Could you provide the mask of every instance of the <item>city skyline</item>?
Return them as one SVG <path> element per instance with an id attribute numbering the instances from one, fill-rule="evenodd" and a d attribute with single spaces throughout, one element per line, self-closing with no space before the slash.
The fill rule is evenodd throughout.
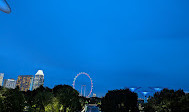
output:
<path id="1" fill-rule="evenodd" d="M 18 87 L 19 85 L 19 87 L 21 91 L 25 91 L 29 90 L 31 91 L 35 89 L 36 89 L 42 85 L 43 87 L 44 85 L 44 75 L 43 70 L 38 70 L 36 74 L 34 75 L 18 75 L 17 79 L 16 80 L 12 78 L 4 79 L 4 73 L 0 73 L 0 82 L 1 86 L 6 87 L 4 88 L 8 88 L 15 89 L 17 85 Z"/>
<path id="2" fill-rule="evenodd" d="M 76 0 L 66 1 L 53 1 L 48 0 L 44 1 L 33 0 L 29 3 L 28 1 L 7 1 L 11 8 L 11 13 L 9 14 L 0 11 L 0 72 L 5 74 L 5 79 L 10 78 L 16 79 L 18 75 L 27 74 L 35 74 L 38 69 L 44 70 L 45 76 L 44 86 L 52 88 L 56 85 L 63 84 L 71 85 L 76 74 L 81 72 L 85 72 L 89 74 L 93 80 L 94 86 L 93 92 L 100 96 L 104 96 L 108 90 L 119 89 L 127 87 L 141 87 L 145 88 L 152 87 L 158 87 L 176 89 L 181 88 L 188 92 L 189 84 L 189 26 L 189 9 L 187 0 L 182 1 L 164 0 L 153 1 L 149 0 L 143 1 L 139 0 L 133 1 L 100 0 L 90 1 L 84 0 L 80 1 Z"/>
<path id="3" fill-rule="evenodd" d="M 156 92 L 160 92 L 163 88 L 167 88 L 167 87 L 156 87 L 158 86 L 150 87 L 151 86 L 147 87 L 139 87 L 133 86 L 129 87 L 129 88 L 125 86 L 124 88 L 116 88 L 119 89 L 129 89 L 129 90 L 138 94 L 139 99 L 144 97 L 144 93 L 145 94 L 149 96 L 151 96 Z M 28 77 L 26 76 L 32 77 L 31 82 L 29 88 L 30 92 L 31 91 L 38 88 L 41 85 L 45 87 L 49 87 L 44 85 L 44 75 L 43 70 L 38 70 L 36 74 L 34 75 L 18 75 L 18 78 L 16 79 L 19 79 L 19 77 Z M 15 89 L 14 88 L 17 86 L 20 86 L 18 85 L 17 84 L 17 80 L 13 79 L 4 79 L 3 83 L 2 82 L 3 86 L 3 87 Z M 86 91 L 83 89 L 86 89 L 86 85 L 82 85 L 81 86 L 81 92 L 78 87 L 77 89 L 73 87 L 73 83 L 72 85 L 69 86 L 71 86 L 75 89 L 80 93 L 80 96 L 90 97 L 94 96 L 94 93 L 97 97 L 103 97 L 103 94 L 102 96 L 98 95 L 95 94 L 95 92 L 90 93 L 93 94 L 88 96 L 84 93 Z M 181 89 L 183 89 L 185 93 L 188 93 L 189 92 L 188 89 L 178 88 L 173 88 L 176 90 Z M 80 72 L 79 74 L 85 74 L 90 75 L 84 72 Z M 73 80 L 76 81 L 76 77 L 80 76 L 77 74 Z M 13 87 L 13 81 L 15 81 L 15 85 Z M 1 73 L 0 74 L 2 74 L 3 78 L 4 78 L 4 73 Z M 93 89 L 93 85 L 87 85 L 88 86 L 92 86 Z M 25 89 L 24 89 L 20 91 L 25 91 Z M 65 85 L 63 84 L 58 84 L 61 85 Z M 168 88 L 169 89 L 174 89 L 172 88 Z M 19 88 L 22 89 L 22 88 L 23 87 Z M 54 86 L 56 86 L 55 84 Z M 138 90 L 139 88 L 139 92 Z M 90 76 L 89 77 L 90 79 Z M 82 88 L 83 87 L 85 88 Z"/>

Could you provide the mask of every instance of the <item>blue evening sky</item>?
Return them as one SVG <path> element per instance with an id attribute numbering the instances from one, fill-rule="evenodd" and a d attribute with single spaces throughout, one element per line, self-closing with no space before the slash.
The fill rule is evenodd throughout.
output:
<path id="1" fill-rule="evenodd" d="M 45 78 L 45 86 L 52 87 L 58 84 L 67 84 L 71 85 L 74 77 L 80 72 L 87 72 L 92 78 L 94 82 L 94 92 L 98 96 L 102 96 L 109 90 L 133 86 L 148 87 L 156 86 L 172 88 L 176 89 L 181 88 L 188 90 L 189 86 L 189 0 L 100 0 L 7 0 L 12 10 L 10 14 L 0 12 L 0 72 L 5 73 L 5 78 L 12 78 L 17 79 L 17 75 L 34 75 L 38 69 L 44 70 Z"/>

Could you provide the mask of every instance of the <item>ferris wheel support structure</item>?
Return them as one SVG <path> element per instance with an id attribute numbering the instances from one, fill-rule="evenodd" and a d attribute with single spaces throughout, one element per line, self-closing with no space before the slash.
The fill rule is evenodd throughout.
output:
<path id="1" fill-rule="evenodd" d="M 86 75 L 90 80 L 91 85 L 89 95 L 88 93 L 87 97 L 90 97 L 91 94 L 93 89 L 93 84 L 92 79 L 89 74 L 88 74 L 84 72 L 80 72 L 80 73 L 76 75 L 74 79 L 73 84 L 72 83 L 74 90 L 75 88 L 75 83 L 77 78 L 81 75 Z M 85 92 L 85 90 L 83 91 Z M 81 92 L 81 94 L 82 94 L 82 93 Z M 86 93 L 84 93 L 84 94 L 85 94 Z"/>

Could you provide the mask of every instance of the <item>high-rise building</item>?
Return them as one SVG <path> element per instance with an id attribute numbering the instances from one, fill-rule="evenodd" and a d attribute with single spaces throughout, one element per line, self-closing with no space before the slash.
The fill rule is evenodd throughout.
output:
<path id="1" fill-rule="evenodd" d="M 4 73 L 0 73 L 0 86 L 4 85 L 3 84 L 3 81 Z"/>
<path id="2" fill-rule="evenodd" d="M 33 87 L 33 90 L 37 88 L 42 85 L 44 85 L 44 74 L 42 70 L 38 70 L 38 71 L 35 75 Z"/>
<path id="3" fill-rule="evenodd" d="M 12 79 L 5 79 L 3 85 L 3 87 L 8 88 L 15 89 L 16 85 L 16 80 Z"/>
<path id="4" fill-rule="evenodd" d="M 32 90 L 33 80 L 33 75 L 19 75 L 17 81 L 16 86 L 19 86 L 20 90 L 23 91 Z"/>

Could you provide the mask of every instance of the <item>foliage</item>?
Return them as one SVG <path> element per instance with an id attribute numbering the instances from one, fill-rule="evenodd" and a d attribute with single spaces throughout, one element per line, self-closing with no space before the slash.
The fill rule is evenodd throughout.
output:
<path id="1" fill-rule="evenodd" d="M 181 106 L 180 111 L 183 112 L 189 112 L 189 94 L 186 94 L 186 95 L 180 98 L 179 102 L 180 108 Z"/>
<path id="2" fill-rule="evenodd" d="M 45 111 L 48 112 L 59 112 L 59 111 L 62 106 L 59 102 L 57 98 L 55 97 L 53 97 L 52 101 L 45 106 Z"/>
<path id="3" fill-rule="evenodd" d="M 19 88 L 11 89 L 2 88 L 0 94 L 1 92 L 1 97 L 0 99 L 1 103 L 0 101 L 1 105 L 0 108 L 1 112 L 23 112 L 24 110 L 25 101 L 23 93 L 19 91 Z"/>
<path id="4" fill-rule="evenodd" d="M 38 112 L 45 112 L 45 106 L 46 106 L 50 103 L 51 103 L 52 100 L 54 96 L 53 95 L 51 91 L 48 91 L 48 88 L 43 88 L 45 87 L 41 86 L 40 87 L 33 91 L 33 97 L 32 95 L 33 99 L 33 103 L 37 106 L 35 106 L 35 111 Z"/>
<path id="5" fill-rule="evenodd" d="M 133 112 L 137 112 L 138 110 L 137 103 L 137 99 L 138 97 L 136 93 L 132 92 L 128 89 L 124 89 L 122 90 L 118 90 L 108 91 L 108 92 L 102 100 L 102 110 L 105 112 L 129 112 L 129 111 Z"/>
<path id="6" fill-rule="evenodd" d="M 32 91 L 23 92 L 19 90 L 18 86 L 14 89 L 9 89 L 1 87 L 0 88 L 0 112 L 27 112 L 25 111 L 34 112 L 74 112 L 81 111 L 82 107 L 84 107 L 86 103 L 86 102 L 91 103 L 101 104 L 101 108 L 103 112 L 138 112 L 137 101 L 138 97 L 136 93 L 130 91 L 129 89 L 117 90 L 108 91 L 108 93 L 102 99 L 93 97 L 94 98 L 87 98 L 79 96 L 79 93 L 69 85 L 58 85 L 51 89 L 47 87 L 40 86 L 40 87 Z M 176 90 L 178 91 L 172 90 L 164 89 L 160 92 L 156 92 L 153 96 L 148 98 L 148 103 L 144 104 L 144 111 L 147 112 L 189 112 L 189 94 L 185 94 L 182 90 Z"/>
<path id="7" fill-rule="evenodd" d="M 184 90 L 178 90 L 176 91 L 172 90 L 164 89 L 160 92 L 156 92 L 153 97 L 150 97 L 147 104 L 145 104 L 145 112 L 157 112 L 155 111 L 160 112 L 185 112 L 189 110 L 189 105 L 188 107 L 189 102 L 189 98 L 188 95 L 184 95 L 186 94 L 182 91 Z"/>
<path id="8" fill-rule="evenodd" d="M 1 87 L 0 88 L 0 112 L 22 112 L 26 111 L 33 112 L 71 112 L 80 111 L 81 109 L 80 97 L 78 96 L 79 94 L 77 91 L 70 86 L 66 85 L 59 85 L 57 86 L 56 86 L 52 89 L 45 87 L 41 86 L 38 88 L 32 91 L 29 91 L 25 92 L 19 91 L 19 90 L 18 86 L 16 89 L 9 89 Z"/>
<path id="9" fill-rule="evenodd" d="M 58 99 L 60 104 L 63 105 L 64 112 L 66 112 L 66 110 L 73 111 L 77 111 L 79 108 L 79 110 L 83 109 L 81 107 L 81 105 L 79 101 L 79 96 L 78 98 L 79 94 L 78 91 L 74 90 L 71 86 L 65 85 L 57 85 L 59 86 L 55 86 L 53 90 L 54 94 L 57 98 Z"/>

